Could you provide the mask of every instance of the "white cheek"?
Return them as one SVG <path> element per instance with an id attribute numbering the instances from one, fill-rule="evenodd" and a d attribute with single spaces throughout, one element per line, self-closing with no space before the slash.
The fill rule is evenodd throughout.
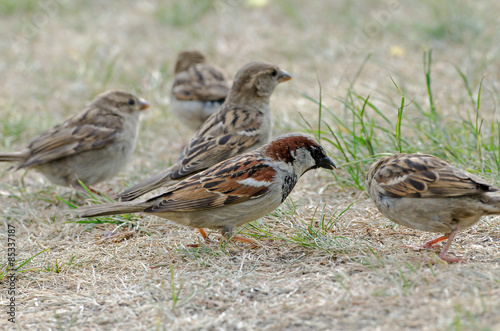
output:
<path id="1" fill-rule="evenodd" d="M 258 181 L 252 178 L 246 178 L 246 179 L 238 181 L 237 181 L 238 183 L 243 185 L 256 187 L 269 186 L 270 184 L 270 182 L 264 181 Z"/>

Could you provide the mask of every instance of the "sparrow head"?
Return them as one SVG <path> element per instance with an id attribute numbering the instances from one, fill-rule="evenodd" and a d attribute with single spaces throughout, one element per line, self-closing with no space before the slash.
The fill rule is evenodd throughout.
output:
<path id="1" fill-rule="evenodd" d="M 336 168 L 333 162 L 328 156 L 326 152 L 322 146 L 309 136 L 301 133 L 293 133 L 280 136 L 276 138 L 267 145 L 263 147 L 264 153 L 275 160 L 284 162 L 292 166 L 295 173 L 299 176 L 312 169 L 321 168 L 332 170 Z"/>
<path id="2" fill-rule="evenodd" d="M 287 81 L 292 78 L 288 73 L 278 67 L 278 66 L 261 62 L 250 62 L 239 69 L 235 77 L 231 93 L 241 93 L 254 95 L 261 97 L 270 97 L 276 87 L 279 83 Z"/>
<path id="3" fill-rule="evenodd" d="M 143 99 L 126 92 L 114 90 L 112 90 L 103 93 L 97 96 L 92 102 L 90 106 L 95 107 L 106 109 L 110 109 L 114 110 L 117 109 L 121 112 L 126 113 L 132 113 L 144 110 L 149 107 L 149 103 Z"/>
<path id="4" fill-rule="evenodd" d="M 184 51 L 179 54 L 177 58 L 175 67 L 174 72 L 176 74 L 180 72 L 185 71 L 191 67 L 191 66 L 196 64 L 205 63 L 206 61 L 206 57 L 200 51 L 194 50 L 187 50 L 189 51 Z"/>

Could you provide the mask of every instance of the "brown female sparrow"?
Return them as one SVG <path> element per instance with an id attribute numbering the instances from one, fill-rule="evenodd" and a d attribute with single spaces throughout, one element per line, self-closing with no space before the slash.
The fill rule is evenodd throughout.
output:
<path id="1" fill-rule="evenodd" d="M 0 154 L 0 162 L 18 162 L 14 169 L 32 168 L 40 172 L 53 184 L 64 186 L 69 186 L 81 189 L 78 179 L 87 185 L 92 185 L 116 175 L 127 163 L 131 159 L 138 135 L 140 112 L 150 106 L 146 101 L 129 93 L 118 91 L 108 91 L 96 97 L 87 108 L 34 139 L 25 149 L 19 152 Z"/>
<path id="2" fill-rule="evenodd" d="M 190 140 L 173 166 L 161 173 L 140 182 L 118 195 L 121 201 L 130 201 L 146 193 L 158 188 L 171 185 L 187 177 L 210 167 L 226 159 L 261 146 L 270 141 L 272 129 L 271 115 L 269 101 L 274 89 L 280 83 L 288 80 L 292 77 L 277 66 L 259 62 L 251 62 L 242 67 L 237 73 L 232 87 L 227 99 L 217 112 L 208 119 Z"/>
<path id="3" fill-rule="evenodd" d="M 281 136 L 256 150 L 226 160 L 200 173 L 186 179 L 166 189 L 163 194 L 142 202 L 121 202 L 79 208 L 81 217 L 90 217 L 141 212 L 158 216 L 182 225 L 198 228 L 205 239 L 207 234 L 200 228 L 220 229 L 224 237 L 250 243 L 255 243 L 247 238 L 234 237 L 234 228 L 264 216 L 279 206 L 291 192 L 300 176 L 309 170 L 318 168 L 335 169 L 334 164 L 325 151 L 315 140 L 304 134 L 296 133 Z"/>
<path id="4" fill-rule="evenodd" d="M 483 215 L 491 215 L 500 214 L 500 195 L 497 188 L 471 174 L 454 167 L 435 156 L 423 154 L 398 154 L 391 156 L 382 157 L 371 166 L 366 177 L 366 185 L 367 191 L 381 213 L 395 223 L 424 231 L 437 232 L 444 232 L 445 235 L 424 244 L 423 248 L 429 248 L 436 243 L 448 239 L 443 249 L 439 255 L 441 259 L 451 262 L 456 262 L 460 260 L 446 256 L 447 252 L 452 241 L 457 232 L 470 227 L 480 220 Z"/>
<path id="5" fill-rule="evenodd" d="M 227 76 L 223 70 L 214 65 L 208 64 L 205 57 L 200 51 L 183 51 L 177 57 L 174 80 L 171 91 L 170 107 L 183 124 L 194 130 L 199 129 L 206 119 L 216 111 L 222 104 L 228 95 L 230 88 Z"/>

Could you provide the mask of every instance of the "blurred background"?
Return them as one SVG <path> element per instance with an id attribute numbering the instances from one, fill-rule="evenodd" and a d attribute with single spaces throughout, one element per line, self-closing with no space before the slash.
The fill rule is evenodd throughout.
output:
<path id="1" fill-rule="evenodd" d="M 105 89 L 114 88 L 136 91 L 154 103 L 153 111 L 168 117 L 168 95 L 175 58 L 178 52 L 187 49 L 198 49 L 207 53 L 210 61 L 216 63 L 233 75 L 240 66 L 249 61 L 260 60 L 278 64 L 293 75 L 293 80 L 278 89 L 274 101 L 280 101 L 275 109 L 279 120 L 284 117 L 286 127 L 295 125 L 287 122 L 297 113 L 315 107 L 302 97 L 301 92 L 318 98 L 320 80 L 325 98 L 342 96 L 354 80 L 361 93 L 371 93 L 373 98 L 399 97 L 390 79 L 389 73 L 409 96 L 418 98 L 425 90 L 422 61 L 423 49 L 434 49 L 434 80 L 439 86 L 439 93 L 461 98 L 450 91 L 463 84 L 453 66 L 457 66 L 475 85 L 485 74 L 487 87 L 497 92 L 499 77 L 499 4 L 496 0 L 479 2 L 454 0 L 438 1 L 310 1 L 260 0 L 114 1 L 110 2 L 92 1 L 80 2 L 65 0 L 3 0 L 0 4 L 1 29 L 0 36 L 1 61 L 0 104 L 3 122 L 16 123 L 21 115 L 30 114 L 26 121 L 34 121 L 38 127 L 45 127 L 82 108 L 81 104 Z M 332 108 L 341 106 L 330 100 L 326 100 Z M 372 54 L 360 73 L 364 61 Z"/>

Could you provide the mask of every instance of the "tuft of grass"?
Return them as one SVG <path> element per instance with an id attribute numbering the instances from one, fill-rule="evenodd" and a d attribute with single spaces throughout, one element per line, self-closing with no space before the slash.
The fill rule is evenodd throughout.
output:
<path id="1" fill-rule="evenodd" d="M 309 219 L 304 218 L 303 215 L 296 215 L 299 225 L 290 235 L 275 234 L 276 238 L 311 249 L 317 249 L 328 253 L 334 255 L 342 253 L 348 253 L 348 249 L 349 239 L 341 235 L 332 235 L 334 227 L 342 217 L 355 203 L 356 201 L 348 205 L 348 207 L 342 210 L 337 210 L 328 216 L 326 209 L 326 203 L 320 208 L 319 204 L 315 209 L 312 215 L 308 216 Z"/>
<path id="2" fill-rule="evenodd" d="M 22 273 L 30 271 L 36 269 L 36 268 L 25 269 L 21 269 L 30 263 L 34 258 L 48 251 L 51 248 L 46 248 L 48 249 L 43 250 L 32 256 L 28 258 L 23 261 L 19 261 L 17 266 L 12 269 L 17 273 Z M 5 269 L 0 271 L 0 281 L 4 278 L 11 269 L 7 263 L 5 263 L 4 266 Z"/>
<path id="3" fill-rule="evenodd" d="M 196 291 L 195 291 L 183 299 L 179 301 L 182 289 L 183 289 L 184 282 L 182 279 L 179 283 L 178 288 L 176 287 L 176 283 L 174 271 L 174 267 L 170 264 L 170 277 L 171 293 L 172 303 L 171 310 L 173 310 L 180 305 L 182 305 L 189 301 L 190 299 L 196 295 Z"/>
<path id="4" fill-rule="evenodd" d="M 432 66 L 432 50 L 423 52 L 424 73 L 428 100 L 420 100 L 413 98 L 409 104 L 405 104 L 406 94 L 389 73 L 389 78 L 400 96 L 400 102 L 393 102 L 393 110 L 382 109 L 378 104 L 370 100 L 370 95 L 364 96 L 357 92 L 354 83 L 360 71 L 354 76 L 344 98 L 334 98 L 342 105 L 344 112 L 333 111 L 333 107 L 325 105 L 320 94 L 319 100 L 303 93 L 306 99 L 318 104 L 318 114 L 325 129 L 319 123 L 316 128 L 302 116 L 303 128 L 334 148 L 332 154 L 344 162 L 339 165 L 343 171 L 332 172 L 336 180 L 342 187 L 353 187 L 364 190 L 364 174 L 373 160 L 382 155 L 397 153 L 412 153 L 416 152 L 433 154 L 464 169 L 491 177 L 495 181 L 500 181 L 500 134 L 499 130 L 500 122 L 496 120 L 486 127 L 480 103 L 484 78 L 480 80 L 477 87 L 473 88 L 465 74 L 455 66 L 458 73 L 463 82 L 470 104 L 466 117 L 453 116 L 443 116 L 434 99 L 431 70 Z"/>

